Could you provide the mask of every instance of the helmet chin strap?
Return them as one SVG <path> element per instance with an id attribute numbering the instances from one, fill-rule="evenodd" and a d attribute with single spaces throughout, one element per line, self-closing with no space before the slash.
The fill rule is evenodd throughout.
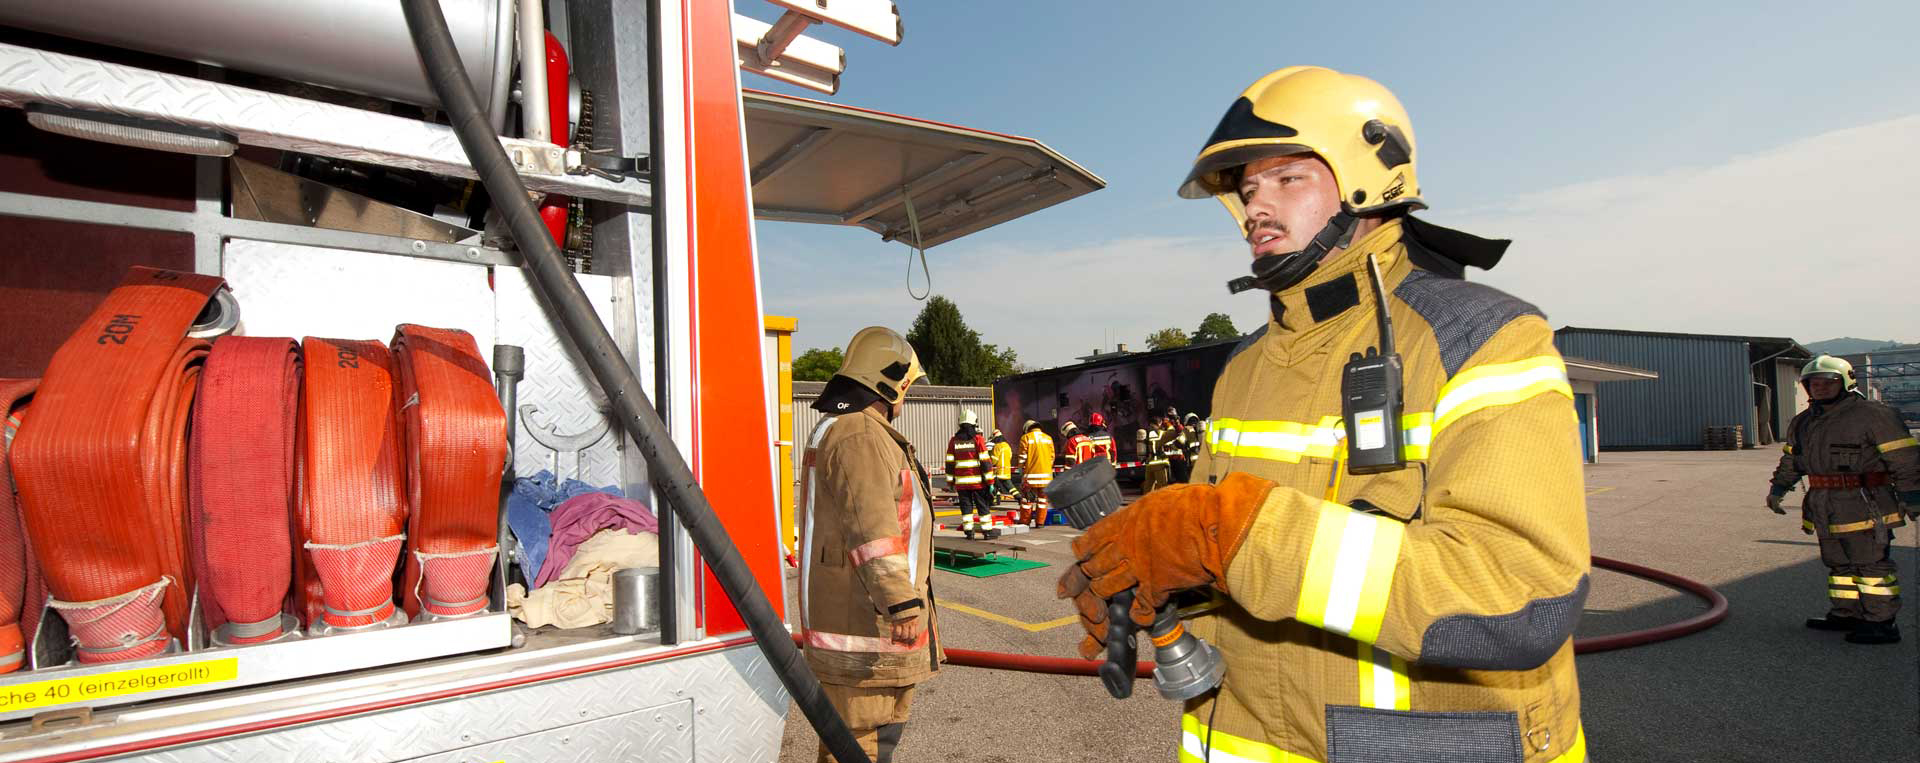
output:
<path id="1" fill-rule="evenodd" d="M 1357 221 L 1355 216 L 1343 210 L 1333 216 L 1303 250 L 1255 258 L 1251 266 L 1254 275 L 1232 279 L 1227 285 L 1231 294 L 1257 289 L 1272 292 L 1279 292 L 1300 282 L 1313 272 L 1322 258 L 1346 239 Z"/>

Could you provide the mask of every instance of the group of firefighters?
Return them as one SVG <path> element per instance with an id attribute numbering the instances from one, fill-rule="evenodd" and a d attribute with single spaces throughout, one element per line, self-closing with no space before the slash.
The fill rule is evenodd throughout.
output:
<path id="1" fill-rule="evenodd" d="M 1017 501 L 1016 523 L 1035 528 L 1049 523 L 1050 506 L 1044 491 L 1056 472 L 1102 457 L 1119 464 L 1118 453 L 1103 413 L 1092 413 L 1085 432 L 1072 419 L 1062 423 L 1059 430 L 1065 441 L 1057 452 L 1053 438 L 1035 420 L 1025 420 L 1017 454 L 1002 431 L 996 428 L 989 438 L 982 436 L 976 411 L 963 410 L 957 432 L 949 440 L 945 455 L 946 474 L 960 511 L 960 528 L 966 537 L 998 538 L 1008 523 L 992 510 L 1004 499 Z M 1188 413 L 1183 421 L 1175 408 L 1171 407 L 1136 430 L 1135 454 L 1143 475 L 1143 492 L 1187 481 L 1204 445 L 1205 424 L 1196 413 Z"/>
<path id="2" fill-rule="evenodd" d="M 1411 121 L 1394 94 L 1368 78 L 1302 65 L 1264 75 L 1235 98 L 1197 156 L 1178 194 L 1222 203 L 1251 251 L 1251 272 L 1228 285 L 1266 298 L 1271 319 L 1236 349 L 1215 382 L 1208 423 L 1168 414 L 1136 434 L 1148 492 L 1079 534 L 1055 593 L 1078 610 L 1086 659 L 1104 653 L 1109 601 L 1131 591 L 1130 618 L 1144 628 L 1173 596 L 1196 590 L 1213 594 L 1220 605 L 1183 623 L 1219 653 L 1225 676 L 1218 688 L 1186 701 L 1177 735 L 1181 762 L 1472 760 L 1583 763 L 1587 756 L 1571 637 L 1589 591 L 1591 560 L 1574 397 L 1549 324 L 1532 304 L 1462 277 L 1466 268 L 1497 265 L 1508 244 L 1440 227 L 1411 214 L 1425 208 Z M 943 657 L 931 587 L 931 483 L 892 422 L 922 371 L 911 345 L 896 332 L 875 326 L 857 334 L 815 408 L 828 414 L 808 438 L 803 479 L 802 627 L 807 659 L 867 753 L 887 763 L 904 730 L 915 686 L 935 674 Z M 1867 644 L 1894 642 L 1898 587 L 1886 549 L 1894 528 L 1920 509 L 1920 448 L 1889 411 L 1855 393 L 1849 368 L 1823 356 L 1802 374 L 1814 405 L 1795 418 L 1767 505 L 1784 514 L 1783 496 L 1806 477 L 1803 527 L 1816 535 L 1829 568 L 1830 611 L 1807 624 Z M 1045 519 L 1054 443 L 1034 420 L 1023 423 L 1018 457 L 1000 431 L 984 438 L 970 413 L 947 449 L 948 470 L 974 533 L 994 534 L 991 504 L 1011 490 L 1029 523 Z M 1064 422 L 1063 462 L 1114 455 L 1113 437 L 1096 417 L 1084 432 Z"/>

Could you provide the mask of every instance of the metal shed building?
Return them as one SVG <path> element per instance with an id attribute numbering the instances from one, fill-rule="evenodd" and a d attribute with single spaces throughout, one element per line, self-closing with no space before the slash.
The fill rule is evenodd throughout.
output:
<path id="1" fill-rule="evenodd" d="M 1798 365 L 1813 355 L 1791 338 L 1672 333 L 1572 327 L 1557 329 L 1555 344 L 1564 355 L 1650 370 L 1658 374 L 1658 381 L 1600 385 L 1594 390 L 1598 405 L 1608 411 L 1607 426 L 1597 429 L 1599 449 L 1690 449 L 1704 447 L 1707 427 L 1741 425 L 1744 442 L 1748 447 L 1774 442 L 1794 413 L 1806 407 L 1804 396 L 1796 382 Z"/>
<path id="2" fill-rule="evenodd" d="M 945 447 L 957 428 L 962 409 L 971 409 L 980 415 L 984 435 L 990 435 L 992 408 L 991 389 L 986 387 L 915 385 L 910 388 L 902 414 L 892 424 L 913 446 L 920 463 L 931 475 L 943 472 Z M 797 446 L 793 450 L 795 479 L 800 474 L 799 461 L 804 455 L 804 440 L 824 415 L 811 407 L 825 387 L 825 383 L 797 381 L 793 383 L 794 434 Z"/>

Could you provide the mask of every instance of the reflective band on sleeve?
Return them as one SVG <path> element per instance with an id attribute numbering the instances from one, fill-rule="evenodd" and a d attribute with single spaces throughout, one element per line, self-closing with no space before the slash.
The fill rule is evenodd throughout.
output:
<path id="1" fill-rule="evenodd" d="M 913 642 L 908 644 L 900 644 L 888 638 L 839 634 L 813 630 L 806 631 L 805 640 L 808 646 L 840 652 L 901 653 L 927 648 L 930 631 L 923 629 L 920 636 Z"/>
<path id="2" fill-rule="evenodd" d="M 1371 708 L 1406 711 L 1410 709 L 1410 681 L 1404 661 L 1384 650 L 1363 643 L 1358 645 L 1357 662 L 1359 673 L 1359 703 Z"/>
<path id="3" fill-rule="evenodd" d="M 1556 392 L 1572 399 L 1572 392 L 1563 363 L 1557 355 L 1543 355 L 1515 362 L 1480 366 L 1463 371 L 1444 386 L 1434 412 L 1435 421 L 1433 426 L 1435 435 L 1463 417 L 1484 408 L 1518 403 L 1547 392 Z"/>
<path id="4" fill-rule="evenodd" d="M 1913 437 L 1907 437 L 1880 444 L 1876 446 L 1880 452 L 1885 453 L 1901 449 L 1920 445 L 1920 441 Z"/>
<path id="5" fill-rule="evenodd" d="M 1783 452 L 1790 455 L 1794 452 L 1791 444 L 1783 444 Z"/>
<path id="6" fill-rule="evenodd" d="M 855 566 L 861 565 L 880 557 L 895 554 L 904 554 L 908 551 L 906 538 L 899 536 L 894 536 L 874 540 L 860 546 L 849 552 L 850 559 Z"/>
<path id="7" fill-rule="evenodd" d="M 1399 549 L 1405 534 L 1405 526 L 1390 518 L 1357 512 L 1337 503 L 1323 502 L 1297 605 L 1296 619 L 1370 644 L 1378 638 L 1398 558 Z"/>

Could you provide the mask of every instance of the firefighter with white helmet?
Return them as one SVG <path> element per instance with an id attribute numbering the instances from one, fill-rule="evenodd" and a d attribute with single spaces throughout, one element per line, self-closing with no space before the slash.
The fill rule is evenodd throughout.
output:
<path id="1" fill-rule="evenodd" d="M 942 658 L 929 582 L 933 552 L 930 486 L 908 440 L 889 424 L 899 415 L 908 388 L 926 376 L 911 345 L 898 333 L 880 326 L 861 329 L 847 345 L 843 363 L 812 406 L 826 415 L 807 438 L 800 502 L 802 637 L 805 655 L 828 697 L 872 760 L 888 762 L 904 731 L 915 685 L 933 676 Z M 818 759 L 831 760 L 823 744 Z"/>
<path id="2" fill-rule="evenodd" d="M 1144 626 L 1176 592 L 1209 588 L 1227 603 L 1187 625 L 1221 654 L 1226 672 L 1219 688 L 1187 702 L 1179 738 L 1181 761 L 1487 760 L 1574 763 L 1585 760 L 1571 633 L 1586 596 L 1590 563 L 1577 425 L 1569 383 L 1549 325 L 1533 305 L 1462 278 L 1465 266 L 1491 267 L 1506 245 L 1435 226 L 1408 215 L 1424 206 L 1412 125 L 1395 95 L 1368 78 L 1300 65 L 1262 76 L 1234 100 L 1197 157 L 1179 194 L 1221 201 L 1252 251 L 1252 273 L 1229 288 L 1265 292 L 1271 319 L 1232 354 L 1213 391 L 1208 450 L 1196 462 L 1192 482 L 1154 492 L 1098 522 L 1073 543 L 1079 560 L 1060 581 L 1060 595 L 1073 597 L 1088 635 L 1081 654 L 1100 654 L 1107 596 L 1134 589 L 1133 618 Z M 1370 381 L 1347 396 L 1349 371 Z M 1348 400 L 1382 401 L 1347 411 Z"/>
<path id="3" fill-rule="evenodd" d="M 1906 517 L 1920 513 L 1920 449 L 1896 410 L 1858 393 L 1850 363 L 1824 354 L 1805 364 L 1800 377 L 1811 404 L 1792 419 L 1766 502 L 1775 513 L 1786 514 L 1783 499 L 1803 477 L 1809 489 L 1801 510 L 1803 531 L 1818 537 L 1822 560 L 1829 569 L 1827 589 L 1830 605 L 1827 615 L 1805 621 L 1810 629 L 1847 632 L 1846 641 L 1861 644 L 1897 643 L 1900 638 L 1894 619 L 1901 605 L 1895 563 L 1888 555 L 1893 529 L 1906 524 Z"/>
<path id="4" fill-rule="evenodd" d="M 997 538 L 1000 534 L 991 510 L 992 502 L 988 497 L 987 473 L 992 467 L 992 455 L 978 427 L 978 415 L 971 409 L 963 411 L 958 429 L 949 441 L 945 457 L 946 473 L 955 493 L 961 517 L 961 528 L 965 536 L 970 539 L 978 533 L 990 539 Z"/>

